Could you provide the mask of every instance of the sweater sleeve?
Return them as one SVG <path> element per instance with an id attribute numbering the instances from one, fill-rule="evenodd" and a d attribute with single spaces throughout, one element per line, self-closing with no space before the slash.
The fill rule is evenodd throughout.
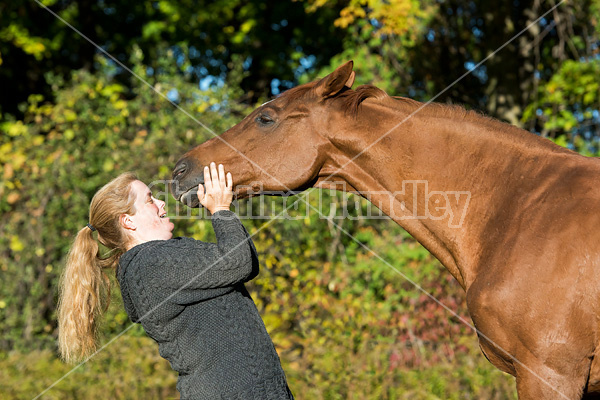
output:
<path id="1" fill-rule="evenodd" d="M 226 293 L 226 289 L 243 282 L 247 282 L 258 274 L 259 268 L 257 253 L 251 238 L 235 213 L 225 210 L 213 214 L 212 221 L 218 243 L 209 243 L 187 238 L 178 238 L 159 242 L 147 249 L 143 257 L 147 260 L 145 264 L 153 270 L 148 271 L 159 287 L 164 288 L 174 294 L 173 298 L 175 302 L 182 304 L 203 300 L 221 292 Z"/>
<path id="2" fill-rule="evenodd" d="M 256 248 L 251 238 L 243 224 L 239 220 L 238 216 L 234 212 L 225 210 L 215 213 L 212 217 L 212 222 L 217 240 L 217 245 L 222 252 L 228 253 L 228 246 L 234 247 L 239 245 L 248 246 L 250 258 L 244 261 L 251 263 L 251 272 L 242 282 L 247 282 L 255 278 L 259 272 L 259 262 Z M 231 225 L 231 221 L 238 222 Z"/>

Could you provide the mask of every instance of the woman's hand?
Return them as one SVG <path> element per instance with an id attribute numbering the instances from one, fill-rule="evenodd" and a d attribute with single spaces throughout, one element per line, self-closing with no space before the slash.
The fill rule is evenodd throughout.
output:
<path id="1" fill-rule="evenodd" d="M 208 165 L 204 169 L 204 186 L 199 183 L 197 194 L 200 204 L 206 208 L 212 214 L 222 210 L 229 210 L 233 198 L 233 194 L 232 190 L 233 186 L 232 176 L 229 172 L 225 174 L 223 165 L 219 164 L 217 172 L 216 163 L 212 162 L 209 169 Z"/>

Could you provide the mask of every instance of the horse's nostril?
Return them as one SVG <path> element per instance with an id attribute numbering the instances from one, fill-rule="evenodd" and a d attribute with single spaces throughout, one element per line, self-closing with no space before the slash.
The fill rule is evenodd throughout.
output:
<path id="1" fill-rule="evenodd" d="M 186 172 L 187 168 L 187 164 L 184 162 L 180 162 L 180 163 L 176 165 L 174 170 L 173 173 L 173 178 L 175 179 L 179 177 Z"/>

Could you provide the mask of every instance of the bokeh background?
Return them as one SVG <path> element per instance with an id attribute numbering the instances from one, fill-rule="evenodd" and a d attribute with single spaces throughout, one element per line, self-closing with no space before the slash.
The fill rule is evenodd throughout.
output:
<path id="1" fill-rule="evenodd" d="M 32 399 L 70 371 L 68 375 L 40 397 L 44 399 L 152 399 L 179 398 L 175 386 L 177 376 L 139 325 L 131 328 L 117 288 L 103 324 L 102 343 L 108 346 L 74 372 L 57 358 L 56 285 L 73 235 L 87 222 L 88 204 L 95 190 L 122 171 L 135 170 L 145 182 L 168 178 L 175 161 L 186 150 L 213 135 L 154 91 L 159 92 L 218 134 L 240 121 L 252 108 L 293 86 L 324 76 L 344 61 L 355 60 L 356 84 L 373 84 L 392 94 L 426 101 L 443 92 L 435 101 L 464 105 L 536 133 L 587 156 L 598 156 L 600 129 L 599 0 L 566 0 L 536 23 L 537 18 L 559 3 L 554 0 L 304 0 L 137 1 L 93 0 L 1 0 L 0 13 L 0 398 Z M 344 219 L 338 222 L 372 253 L 314 212 L 292 220 L 244 220 L 260 253 L 262 272 L 249 286 L 278 351 L 297 399 L 516 399 L 513 378 L 494 369 L 479 351 L 475 333 L 384 263 L 380 256 L 468 321 L 464 293 L 442 266 L 408 234 L 389 220 Z M 194 219 L 176 219 L 176 234 L 214 241 L 210 224 L 193 212 Z M 321 193 L 325 206 L 348 200 L 351 215 L 368 206 L 353 196 L 340 193 Z M 452 83 L 522 30 L 522 34 L 462 80 Z M 73 26 L 149 84 L 140 80 L 65 24 Z M 42 4 L 57 14 L 65 23 L 44 9 Z M 309 191 L 311 203 L 320 197 Z"/>

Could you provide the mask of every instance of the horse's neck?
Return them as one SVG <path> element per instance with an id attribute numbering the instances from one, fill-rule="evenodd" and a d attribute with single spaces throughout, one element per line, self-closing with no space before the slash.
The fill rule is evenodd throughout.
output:
<path id="1" fill-rule="evenodd" d="M 334 164 L 342 164 L 362 151 L 338 176 L 343 178 L 355 189 L 374 203 L 412 235 L 437 257 L 466 289 L 477 274 L 477 258 L 483 249 L 487 224 L 516 195 L 525 196 L 532 191 L 527 186 L 536 184 L 536 175 L 566 152 L 546 140 L 506 124 L 483 117 L 471 115 L 465 117 L 464 111 L 451 109 L 425 110 L 410 117 L 405 105 L 396 110 L 389 106 L 369 105 L 363 109 L 362 115 L 347 126 L 346 138 L 335 146 L 346 153 Z"/>

